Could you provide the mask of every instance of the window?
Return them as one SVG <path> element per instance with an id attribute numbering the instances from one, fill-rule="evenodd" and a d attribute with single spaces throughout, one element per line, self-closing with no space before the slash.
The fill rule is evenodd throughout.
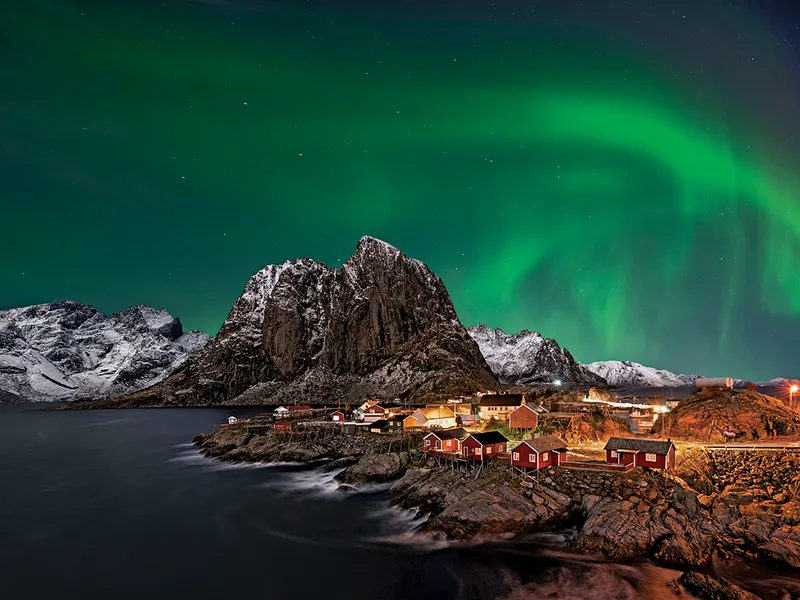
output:
<path id="1" fill-rule="evenodd" d="M 648 462 L 656 462 L 656 454 L 649 453 L 645 453 L 645 461 Z"/>
<path id="2" fill-rule="evenodd" d="M 431 445 L 431 441 L 428 439 L 426 439 L 425 442 L 425 446 L 429 447 Z"/>
<path id="3" fill-rule="evenodd" d="M 492 452 L 492 447 L 490 446 L 489 445 L 486 449 L 486 454 L 491 454 Z"/>
<path id="4" fill-rule="evenodd" d="M 536 455 L 534 454 L 529 454 L 528 460 L 532 463 L 536 463 Z"/>
<path id="5" fill-rule="evenodd" d="M 544 453 L 542 456 L 542 462 L 548 462 L 549 460 L 549 453 Z"/>
<path id="6" fill-rule="evenodd" d="M 518 452 L 514 452 L 512 455 L 513 460 L 517 461 L 518 459 L 519 461 L 519 454 Z"/>
<path id="7" fill-rule="evenodd" d="M 613 451 L 613 449 L 610 453 L 611 458 L 617 458 L 618 456 L 618 455 L 617 451 Z"/>
<path id="8" fill-rule="evenodd" d="M 478 447 L 476 449 L 475 447 L 474 454 L 477 455 L 481 455 L 481 449 L 482 448 Z"/>

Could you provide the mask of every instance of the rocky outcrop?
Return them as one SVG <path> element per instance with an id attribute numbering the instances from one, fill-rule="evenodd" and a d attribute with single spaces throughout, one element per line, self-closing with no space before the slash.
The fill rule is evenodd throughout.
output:
<path id="1" fill-rule="evenodd" d="M 335 400 L 356 401 L 371 396 L 406 399 L 447 397 L 483 390 L 496 390 L 498 385 L 476 345 L 460 323 L 443 282 L 422 263 L 379 240 L 366 237 L 359 242 L 355 253 L 338 271 L 307 259 L 266 267 L 251 279 L 214 341 L 164 382 L 114 403 L 114 406 L 177 406 L 223 404 L 323 403 Z"/>
<path id="2" fill-rule="evenodd" d="M 708 515 L 708 523 L 705 527 L 714 537 L 716 546 L 721 552 L 750 558 L 760 558 L 795 567 L 800 567 L 800 453 L 772 451 L 697 451 L 689 458 L 678 463 L 677 474 L 689 480 L 698 479 L 704 491 L 697 499 Z"/>
<path id="3" fill-rule="evenodd" d="M 179 366 L 192 354 L 203 348 L 209 339 L 208 335 L 196 331 L 184 333 L 180 320 L 165 311 L 139 305 L 108 317 L 91 306 L 69 301 L 0 311 L 0 402 L 49 401 L 66 401 L 129 394 L 163 379 Z"/>
<path id="4" fill-rule="evenodd" d="M 412 463 L 413 459 L 410 453 L 406 452 L 379 454 L 371 453 L 366 455 L 337 475 L 337 481 L 348 484 L 382 483 L 395 480 L 402 476 Z"/>
<path id="5" fill-rule="evenodd" d="M 665 416 L 665 428 L 673 437 L 715 443 L 726 442 L 723 431 L 735 436 L 735 441 L 766 440 L 776 437 L 800 433 L 800 413 L 791 409 L 779 400 L 748 389 L 706 389 L 693 394 L 680 402 L 676 408 Z"/>
<path id="6" fill-rule="evenodd" d="M 743 589 L 732 582 L 724 578 L 717 580 L 707 575 L 693 571 L 687 571 L 680 576 L 677 581 L 684 589 L 700 600 L 760 600 L 759 597 Z"/>
<path id="7" fill-rule="evenodd" d="M 552 490 L 537 492 L 524 489 L 513 483 L 507 473 L 500 470 L 488 470 L 478 478 L 471 472 L 428 467 L 409 470 L 404 477 L 395 483 L 390 492 L 394 503 L 407 508 L 418 508 L 423 512 L 433 513 L 424 525 L 424 530 L 437 537 L 452 539 L 467 539 L 477 537 L 553 528 L 565 522 L 569 517 L 570 498 Z"/>
<path id="8" fill-rule="evenodd" d="M 712 549 L 711 536 L 701 528 L 695 492 L 637 469 L 628 473 L 614 473 L 557 469 L 548 469 L 540 473 L 540 485 L 530 489 L 522 487 L 502 469 L 491 470 L 476 478 L 473 472 L 433 468 L 409 470 L 391 489 L 392 500 L 403 507 L 418 507 L 423 511 L 432 513 L 425 526 L 426 530 L 438 536 L 454 539 L 549 529 L 576 523 L 581 524 L 572 545 L 581 551 L 598 552 L 617 559 L 651 558 L 661 563 L 699 565 L 708 562 Z"/>
<path id="9" fill-rule="evenodd" d="M 501 383 L 513 385 L 525 385 L 535 383 L 551 383 L 555 381 L 587 385 L 601 385 L 606 383 L 604 378 L 590 371 L 575 360 L 566 348 L 561 348 L 555 340 L 543 337 L 540 333 L 524 330 L 516 334 L 507 334 L 501 329 L 493 329 L 483 324 L 468 328 L 469 334 L 477 343 L 482 353 L 493 372 Z"/>

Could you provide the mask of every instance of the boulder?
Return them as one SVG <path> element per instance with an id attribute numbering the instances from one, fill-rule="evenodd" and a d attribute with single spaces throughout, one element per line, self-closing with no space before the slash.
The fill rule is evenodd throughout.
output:
<path id="1" fill-rule="evenodd" d="M 356 463 L 348 467 L 335 478 L 339 481 L 345 483 L 355 484 L 388 482 L 401 477 L 410 464 L 410 455 L 406 452 L 401 453 L 381 454 L 368 454 L 364 456 Z"/>
<path id="2" fill-rule="evenodd" d="M 678 578 L 678 582 L 689 592 L 701 600 L 761 600 L 759 597 L 747 591 L 724 578 L 717 580 L 707 575 L 693 571 L 689 571 L 684 573 Z"/>

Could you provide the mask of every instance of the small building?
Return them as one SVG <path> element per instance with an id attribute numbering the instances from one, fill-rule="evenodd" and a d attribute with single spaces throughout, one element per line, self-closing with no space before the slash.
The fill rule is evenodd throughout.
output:
<path id="1" fill-rule="evenodd" d="M 627 438 L 611 437 L 605 446 L 606 456 L 606 462 L 611 464 L 628 465 L 652 469 L 671 469 L 675 464 L 675 446 L 671 440 L 655 440 L 636 438 Z"/>
<path id="2" fill-rule="evenodd" d="M 368 423 L 373 423 L 379 420 L 384 420 L 386 411 L 382 405 L 378 404 L 373 405 L 368 407 L 362 411 L 364 416 L 363 420 Z"/>
<path id="3" fill-rule="evenodd" d="M 528 469 L 539 469 L 551 466 L 557 466 L 566 459 L 567 444 L 556 436 L 548 435 L 520 442 L 511 450 L 511 461 L 513 466 Z"/>
<path id="4" fill-rule="evenodd" d="M 716 378 L 699 378 L 695 381 L 695 385 L 698 389 L 713 388 L 733 388 L 734 380 L 729 377 L 718 377 Z"/>
<path id="5" fill-rule="evenodd" d="M 293 429 L 294 421 L 279 421 L 274 424 L 274 432 L 291 432 Z"/>
<path id="6" fill-rule="evenodd" d="M 404 419 L 403 423 L 404 429 L 423 428 L 432 428 L 436 427 L 444 429 L 452 428 L 456 426 L 456 415 L 449 407 L 441 407 L 418 409 L 409 416 Z"/>
<path id="7" fill-rule="evenodd" d="M 376 400 L 367 400 L 356 409 L 363 412 L 364 411 L 371 406 L 378 404 L 379 404 L 379 400 L 375 399 Z"/>
<path id="8" fill-rule="evenodd" d="M 488 394 L 481 397 L 479 404 L 479 413 L 481 420 L 487 420 L 494 418 L 497 420 L 507 420 L 509 415 L 512 411 L 525 403 L 524 394 Z"/>
<path id="9" fill-rule="evenodd" d="M 408 415 L 413 411 L 404 405 L 396 403 L 381 403 L 381 405 L 384 409 L 384 415 L 387 419 L 392 416 L 399 415 Z"/>
<path id="10" fill-rule="evenodd" d="M 311 406 L 307 405 L 292 405 L 288 406 L 280 406 L 274 410 L 274 413 L 280 416 L 286 416 L 290 414 L 294 414 L 309 413 L 313 410 Z"/>
<path id="11" fill-rule="evenodd" d="M 423 451 L 428 452 L 433 450 L 458 453 L 461 449 L 461 442 L 469 434 L 462 428 L 445 430 L 435 430 L 423 437 Z"/>
<path id="12" fill-rule="evenodd" d="M 389 428 L 389 424 L 388 420 L 384 419 L 380 419 L 373 422 L 368 425 L 369 431 L 372 433 L 387 433 Z"/>
<path id="13" fill-rule="evenodd" d="M 508 440 L 503 434 L 497 431 L 489 431 L 491 432 L 473 433 L 468 435 L 461 443 L 461 453 L 463 457 L 469 460 L 488 460 L 496 457 L 498 454 L 506 452 Z"/>
<path id="14" fill-rule="evenodd" d="M 344 413 L 340 411 L 334 411 L 331 415 L 331 420 L 336 422 L 340 422 L 345 421 L 346 418 Z"/>
<path id="15" fill-rule="evenodd" d="M 538 414 L 534 408 L 528 404 L 523 404 L 509 413 L 509 427 L 512 429 L 526 430 L 527 429 L 535 429 L 538 424 Z"/>
<path id="16" fill-rule="evenodd" d="M 433 408 L 444 407 L 448 408 L 457 414 L 472 414 L 472 405 L 469 403 L 451 403 L 447 402 L 436 402 L 427 404 L 425 408 Z"/>
<path id="17" fill-rule="evenodd" d="M 229 416 L 228 419 L 228 424 L 231 425 L 236 424 L 238 419 L 234 416 Z"/>
<path id="18" fill-rule="evenodd" d="M 403 427 L 404 415 L 395 415 L 387 418 L 388 424 L 388 429 L 389 433 L 394 433 L 403 432 Z"/>

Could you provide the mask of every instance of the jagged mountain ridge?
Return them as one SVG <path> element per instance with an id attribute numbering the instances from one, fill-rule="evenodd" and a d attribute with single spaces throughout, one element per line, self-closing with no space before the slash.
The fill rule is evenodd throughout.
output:
<path id="1" fill-rule="evenodd" d="M 171 316 L 167 311 L 139 305 L 108 316 L 91 307 L 70 300 L 0 311 L 0 402 L 53 401 L 74 400 L 128 394 L 143 388 L 164 378 L 190 355 L 205 346 L 209 339 L 207 334 L 195 331 L 184 334 L 180 320 Z"/>
<path id="2" fill-rule="evenodd" d="M 604 378 L 610 385 L 620 387 L 679 387 L 692 386 L 700 375 L 692 375 L 676 374 L 666 370 L 649 367 L 635 362 L 625 361 L 612 361 L 595 362 L 583 365 L 589 370 Z"/>
<path id="3" fill-rule="evenodd" d="M 163 382 L 114 403 L 119 406 L 250 404 L 354 402 L 370 396 L 407 399 L 444 397 L 484 390 L 496 390 L 498 385 L 478 348 L 459 321 L 444 283 L 421 262 L 410 258 L 392 246 L 369 236 L 360 239 L 355 252 L 339 270 L 306 258 L 266 267 L 252 277 L 214 340 Z"/>
<path id="4" fill-rule="evenodd" d="M 494 329 L 484 324 L 468 328 L 469 334 L 477 343 L 484 357 L 495 375 L 501 383 L 512 385 L 523 385 L 537 383 L 551 383 L 557 380 L 567 383 L 595 385 L 602 385 L 606 383 L 604 378 L 590 371 L 575 360 L 566 348 L 562 348 L 555 340 L 543 337 L 539 333 L 525 330 L 515 334 L 507 334 L 501 329 Z"/>

